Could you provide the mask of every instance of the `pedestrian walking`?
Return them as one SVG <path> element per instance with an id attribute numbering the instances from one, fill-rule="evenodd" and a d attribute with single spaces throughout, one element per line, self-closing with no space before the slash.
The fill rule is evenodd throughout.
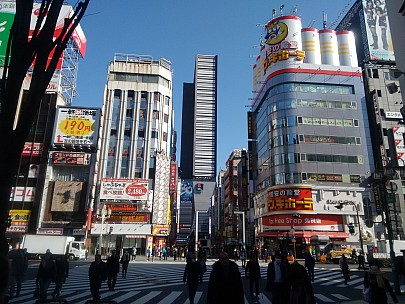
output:
<path id="1" fill-rule="evenodd" d="M 307 270 L 309 278 L 313 283 L 314 281 L 314 275 L 315 259 L 310 252 L 308 252 L 306 253 L 305 262 L 305 267 Z"/>
<path id="2" fill-rule="evenodd" d="M 197 289 L 200 281 L 201 284 L 203 281 L 201 264 L 197 261 L 196 262 L 196 257 L 194 253 L 192 255 L 191 262 L 186 264 L 186 265 L 183 277 L 183 282 L 185 283 L 187 282 L 189 297 L 190 304 L 194 304 L 194 300 Z"/>
<path id="3" fill-rule="evenodd" d="M 90 288 L 93 299 L 94 300 L 100 300 L 100 295 L 99 293 L 101 286 L 103 280 L 104 282 L 107 278 L 107 268 L 105 263 L 101 260 L 101 255 L 96 253 L 95 257 L 95 261 L 92 262 L 89 268 L 89 272 Z"/>
<path id="4" fill-rule="evenodd" d="M 260 267 L 258 262 L 253 253 L 250 256 L 245 268 L 245 276 L 249 281 L 249 285 L 250 295 L 253 299 L 254 298 L 253 287 L 254 284 L 255 286 L 256 299 L 259 299 L 260 289 L 259 281 L 261 276 L 260 273 Z"/>
<path id="5" fill-rule="evenodd" d="M 163 260 L 167 260 L 167 249 L 164 247 L 162 250 Z"/>
<path id="6" fill-rule="evenodd" d="M 52 253 L 48 250 L 47 250 L 39 266 L 36 279 L 36 285 L 39 286 L 39 298 L 44 301 L 47 297 L 47 293 L 51 282 L 55 281 L 56 273 L 56 268 L 55 264 L 53 260 Z"/>
<path id="7" fill-rule="evenodd" d="M 173 250 L 173 254 L 174 260 L 175 262 L 177 257 L 178 251 L 177 247 L 176 246 Z"/>
<path id="8" fill-rule="evenodd" d="M 135 247 L 133 247 L 132 250 L 132 261 L 135 261 L 137 252 L 137 248 Z"/>
<path id="9" fill-rule="evenodd" d="M 10 270 L 10 284 L 9 295 L 10 299 L 14 297 L 14 292 L 16 287 L 16 292 L 15 296 L 18 297 L 20 296 L 21 286 L 22 279 L 28 267 L 28 261 L 26 255 L 22 249 L 19 249 L 14 252 L 12 259 Z"/>
<path id="10" fill-rule="evenodd" d="M 52 294 L 52 298 L 59 297 L 60 293 L 64 282 L 65 282 L 66 274 L 66 268 L 65 257 L 63 256 L 57 256 L 55 260 L 56 273 L 55 278 L 55 286 L 54 291 Z"/>
<path id="11" fill-rule="evenodd" d="M 157 253 L 156 247 L 154 246 L 153 246 L 151 254 L 152 256 L 152 262 L 154 262 L 155 257 Z"/>
<path id="12" fill-rule="evenodd" d="M 241 252 L 240 257 L 243 269 L 246 265 L 246 251 L 243 249 Z"/>
<path id="13" fill-rule="evenodd" d="M 281 253 L 277 252 L 273 261 L 268 264 L 267 273 L 267 282 L 265 290 L 272 293 L 272 304 L 284 304 L 289 302 L 289 292 L 288 288 L 289 286 L 288 281 L 289 271 L 290 265 L 286 259 L 281 257 Z"/>
<path id="14" fill-rule="evenodd" d="M 364 279 L 364 284 L 363 299 L 367 301 L 370 304 L 384 304 L 388 303 L 387 293 L 389 293 L 394 303 L 398 303 L 398 300 L 389 281 L 384 277 L 383 273 L 376 264 L 370 263 L 370 270 L 365 272 Z M 365 297 L 365 294 L 369 294 Z"/>
<path id="15" fill-rule="evenodd" d="M 362 270 L 361 269 L 365 270 L 365 257 L 363 251 L 361 251 L 358 257 L 358 270 Z"/>
<path id="16" fill-rule="evenodd" d="M 122 257 L 120 262 L 122 265 L 122 278 L 126 278 L 127 273 L 128 269 L 129 261 L 130 260 L 129 253 L 126 251 L 124 251 L 124 253 Z"/>
<path id="17" fill-rule="evenodd" d="M 219 257 L 219 261 L 217 261 L 213 264 L 212 269 L 210 276 L 208 285 L 207 302 L 209 304 L 218 304 L 225 303 L 240 304 L 244 303 L 244 299 L 243 286 L 240 271 L 239 273 L 238 265 L 234 262 L 229 260 L 228 254 L 225 252 L 221 252 Z"/>
<path id="18" fill-rule="evenodd" d="M 344 284 L 347 285 L 349 284 L 347 282 L 350 278 L 350 269 L 347 260 L 346 256 L 343 253 L 339 261 L 339 265 L 341 269 L 343 276 L 344 280 Z"/>
<path id="19" fill-rule="evenodd" d="M 110 291 L 114 291 L 117 279 L 117 276 L 119 272 L 120 266 L 120 262 L 119 257 L 116 251 L 117 250 L 113 250 L 111 255 L 108 257 L 106 265 L 107 267 L 107 282 L 109 290 Z"/>
<path id="20" fill-rule="evenodd" d="M 313 288 L 306 270 L 304 266 L 303 266 L 296 261 L 291 265 L 288 279 L 289 285 L 289 293 L 290 295 L 289 304 L 316 304 Z"/>
<path id="21" fill-rule="evenodd" d="M 147 250 L 147 261 L 149 262 L 151 254 L 151 252 L 150 245 Z"/>

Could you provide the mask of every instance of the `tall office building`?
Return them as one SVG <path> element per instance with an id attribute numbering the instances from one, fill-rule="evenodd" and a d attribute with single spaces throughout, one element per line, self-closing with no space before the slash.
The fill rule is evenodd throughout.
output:
<path id="1" fill-rule="evenodd" d="M 193 229 L 190 223 L 193 223 L 194 228 L 198 223 L 198 233 L 201 238 L 200 244 L 208 244 L 207 240 L 209 236 L 209 214 L 207 213 L 211 206 L 212 197 L 214 196 L 216 175 L 217 145 L 217 56 L 213 55 L 204 55 L 198 54 L 196 58 L 194 78 L 194 83 L 184 83 L 183 89 L 182 133 L 181 142 L 180 176 L 183 180 L 182 195 L 180 195 L 179 220 L 179 234 L 178 239 L 183 240 L 190 234 Z M 188 196 L 184 195 L 190 186 L 192 193 L 190 202 Z"/>
<path id="2" fill-rule="evenodd" d="M 103 204 L 111 211 L 110 217 L 111 247 L 137 247 L 140 253 L 145 251 L 148 246 L 163 244 L 169 234 L 170 208 L 168 199 L 169 195 L 170 164 L 174 131 L 174 115 L 172 99 L 172 76 L 171 63 L 164 59 L 154 60 L 149 56 L 122 54 L 115 54 L 114 60 L 109 63 L 108 72 L 108 80 L 106 84 L 102 123 L 99 172 L 100 181 L 99 212 Z M 96 236 L 104 231 L 103 223 L 99 222 L 91 234 Z"/>
<path id="3" fill-rule="evenodd" d="M 216 175 L 217 145 L 217 56 L 209 55 L 202 55 L 198 54 L 196 58 L 194 80 L 193 84 L 186 83 L 183 87 L 182 135 L 181 154 L 181 169 L 183 173 L 183 178 L 200 180 L 215 181 Z"/>
<path id="4" fill-rule="evenodd" d="M 375 177 L 393 169 L 397 171 L 405 169 L 405 151 L 404 138 L 405 128 L 403 124 L 404 118 L 401 112 L 403 108 L 403 100 L 400 89 L 401 85 L 405 83 L 402 69 L 405 65 L 403 53 L 403 36 L 401 24 L 403 24 L 405 19 L 399 12 L 404 1 L 375 1 L 357 0 L 336 28 L 340 30 L 349 30 L 356 33 L 358 61 L 362 67 L 365 93 L 368 108 L 370 128 L 372 134 L 373 154 L 375 166 L 372 176 Z M 405 180 L 405 176 L 393 172 L 393 174 L 385 174 L 385 178 L 392 178 L 391 183 L 395 189 L 393 197 L 388 203 L 390 216 L 385 216 L 392 222 L 385 225 L 375 223 L 373 227 L 377 235 L 383 236 L 376 240 L 376 246 L 379 253 L 390 252 L 386 245 L 386 227 L 392 226 L 393 238 L 398 239 L 405 239 L 405 233 L 402 221 L 405 216 L 405 203 L 404 196 L 405 192 L 402 186 Z M 383 181 L 370 178 L 375 196 L 373 207 L 377 215 L 384 211 L 385 202 L 380 203 L 380 198 L 390 196 L 383 194 L 386 190 L 381 186 Z M 389 5 L 391 7 L 393 14 L 387 14 Z M 394 33 L 396 43 L 395 45 L 390 33 Z M 395 34 L 399 29 L 400 33 Z"/>
<path id="5" fill-rule="evenodd" d="M 279 249 L 291 252 L 300 257 L 304 250 L 320 252 L 328 242 L 359 242 L 359 236 L 374 234 L 363 222 L 365 206 L 369 204 L 372 194 L 363 181 L 369 176 L 373 166 L 371 142 L 361 71 L 357 64 L 354 34 L 348 31 L 337 32 L 329 29 L 302 28 L 300 18 L 296 16 L 279 16 L 269 21 L 265 27 L 266 36 L 254 69 L 254 98 L 249 116 L 250 126 L 249 131 L 254 189 L 255 214 L 258 239 L 261 248 L 265 247 L 272 251 Z M 361 222 L 356 227 L 356 237 L 349 234 L 348 224 L 357 222 L 357 211 Z"/>

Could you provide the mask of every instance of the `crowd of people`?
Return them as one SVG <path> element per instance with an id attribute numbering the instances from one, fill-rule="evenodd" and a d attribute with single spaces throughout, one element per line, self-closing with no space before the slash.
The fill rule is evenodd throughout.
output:
<path id="1" fill-rule="evenodd" d="M 247 262 L 243 263 L 245 253 L 243 250 L 238 256 L 242 261 L 245 277 L 248 282 L 250 297 L 255 300 L 259 299 L 263 291 L 269 293 L 273 304 L 316 304 L 312 283 L 315 279 L 315 258 L 307 251 L 304 261 L 293 260 L 280 252 L 268 256 L 269 262 L 267 266 L 266 284 L 261 285 L 262 279 L 259 262 L 259 254 L 255 251 L 249 252 Z M 245 298 L 242 278 L 238 264 L 230 259 L 227 252 L 223 251 L 219 255 L 219 259 L 213 264 L 208 283 L 207 294 L 207 303 L 243 303 Z M 50 294 L 52 298 L 58 298 L 65 282 L 69 275 L 69 256 L 55 256 L 48 250 L 44 255 L 38 267 L 36 278 L 36 288 L 33 296 L 39 299 L 47 299 Z M 123 280 L 127 275 L 129 262 L 133 258 L 130 250 L 124 250 L 121 258 L 118 250 L 112 250 L 106 262 L 102 261 L 100 254 L 96 254 L 88 272 L 91 293 L 93 300 L 100 300 L 100 290 L 103 281 L 107 281 L 109 290 L 114 292 L 120 268 Z M 364 269 L 364 281 L 363 300 L 371 304 L 383 304 L 388 302 L 388 297 L 391 297 L 395 304 L 399 302 L 388 280 L 380 269 L 377 262 L 373 260 L 369 260 L 369 269 L 366 270 L 361 252 L 358 258 L 358 269 Z M 190 250 L 186 251 L 185 257 L 186 264 L 182 281 L 187 284 L 190 303 L 193 304 L 198 286 L 203 283 L 203 275 L 207 271 L 206 262 L 206 252 L 200 248 L 197 255 Z M 27 252 L 23 249 L 13 250 L 9 258 L 9 279 L 8 298 L 19 297 L 21 290 L 21 283 L 28 266 Z M 350 284 L 350 268 L 346 257 L 343 253 L 339 262 L 345 286 Z M 50 293 L 49 288 L 54 282 L 54 289 Z"/>

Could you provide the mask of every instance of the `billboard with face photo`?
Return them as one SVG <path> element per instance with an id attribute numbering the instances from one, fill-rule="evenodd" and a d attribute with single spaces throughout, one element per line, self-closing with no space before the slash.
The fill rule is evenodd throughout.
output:
<path id="1" fill-rule="evenodd" d="M 362 23 L 364 27 L 363 31 L 367 38 L 364 47 L 370 58 L 366 58 L 366 60 L 396 61 L 395 59 L 390 29 L 385 1 L 383 0 L 362 0 L 363 8 L 363 14 L 360 18 L 364 17 L 364 22 Z"/>

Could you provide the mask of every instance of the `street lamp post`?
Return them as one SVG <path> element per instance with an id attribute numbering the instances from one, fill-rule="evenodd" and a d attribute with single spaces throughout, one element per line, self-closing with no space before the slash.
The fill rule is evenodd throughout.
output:
<path id="1" fill-rule="evenodd" d="M 199 213 L 203 211 L 196 211 L 196 221 L 195 238 L 195 253 L 197 256 L 198 246 L 198 236 L 199 238 L 198 234 L 199 218 Z"/>
<path id="2" fill-rule="evenodd" d="M 109 218 L 111 215 L 111 210 L 107 209 L 106 204 L 103 204 L 103 208 L 101 209 L 97 215 L 97 218 L 101 219 L 101 229 L 100 234 L 99 241 L 100 255 L 101 253 L 102 242 L 103 236 L 103 232 L 105 220 Z M 105 249 L 104 251 L 104 256 L 105 254 Z"/>
<path id="3" fill-rule="evenodd" d="M 345 205 L 351 205 L 355 207 L 356 212 L 356 216 L 358 225 L 359 233 L 359 238 L 361 249 L 361 253 L 364 252 L 363 242 L 361 232 L 361 226 L 360 222 L 359 211 L 357 206 L 354 202 L 350 201 L 346 201 L 344 202 L 340 203 L 334 207 L 341 210 Z"/>
<path id="4" fill-rule="evenodd" d="M 243 248 L 244 252 L 246 250 L 245 246 L 246 242 L 246 238 L 245 225 L 245 212 L 243 211 L 234 211 L 234 214 L 241 214 L 243 217 L 242 221 L 242 225 L 243 237 L 242 236 L 243 244 Z"/>

